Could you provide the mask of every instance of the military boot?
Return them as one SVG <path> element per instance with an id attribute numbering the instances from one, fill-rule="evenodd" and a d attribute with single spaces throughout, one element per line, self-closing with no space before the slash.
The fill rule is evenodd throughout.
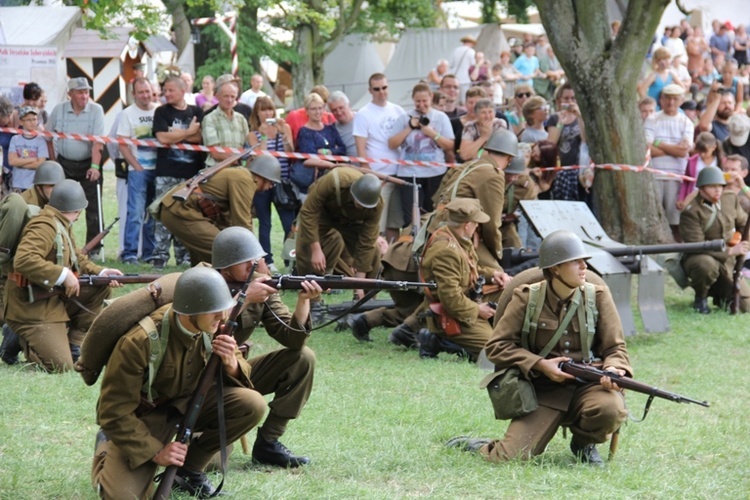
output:
<path id="1" fill-rule="evenodd" d="M 441 351 L 441 342 L 439 337 L 431 332 L 427 329 L 420 329 L 417 338 L 419 346 L 419 354 L 420 358 L 436 358 Z"/>
<path id="2" fill-rule="evenodd" d="M 484 446 L 492 441 L 491 439 L 483 438 L 474 438 L 467 436 L 459 436 L 451 439 L 446 443 L 447 447 L 459 448 L 463 451 L 473 452 L 477 452 Z"/>
<path id="3" fill-rule="evenodd" d="M 572 452 L 578 459 L 582 463 L 583 463 L 598 467 L 603 467 L 605 464 L 594 444 L 590 444 L 582 446 L 577 443 L 573 438 L 570 443 L 570 448 Z"/>
<path id="4" fill-rule="evenodd" d="M 9 365 L 14 365 L 18 363 L 18 354 L 20 353 L 21 349 L 18 336 L 13 332 L 7 324 L 4 324 L 2 328 L 2 342 L 0 345 L 0 356 L 5 363 Z"/>
<path id="5" fill-rule="evenodd" d="M 710 314 L 711 311 L 708 305 L 707 298 L 696 295 L 696 297 L 693 305 L 693 309 L 701 314 Z"/>
<path id="6" fill-rule="evenodd" d="M 402 323 L 391 332 L 389 336 L 389 341 L 396 345 L 405 347 L 408 349 L 418 348 L 418 344 L 417 335 L 406 323 Z"/>
<path id="7" fill-rule="evenodd" d="M 347 319 L 347 325 L 351 328 L 353 336 L 360 342 L 373 342 L 369 334 L 370 328 L 364 315 L 365 314 L 350 314 Z"/>

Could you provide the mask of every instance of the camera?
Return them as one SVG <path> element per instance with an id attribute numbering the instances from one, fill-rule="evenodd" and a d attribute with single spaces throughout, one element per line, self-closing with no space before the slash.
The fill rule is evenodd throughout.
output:
<path id="1" fill-rule="evenodd" d="M 422 127 L 426 126 L 430 124 L 430 121 L 428 117 L 423 115 L 421 116 L 420 116 L 418 120 L 420 127 Z"/>
<path id="2" fill-rule="evenodd" d="M 409 121 L 409 125 L 412 130 L 416 130 L 422 127 L 429 125 L 430 121 L 426 116 L 422 115 L 418 116 L 412 116 Z M 416 119 L 417 125 L 413 124 Z"/>
<path id="3" fill-rule="evenodd" d="M 277 119 L 275 118 L 269 118 L 265 121 L 267 125 L 276 125 L 277 123 Z"/>

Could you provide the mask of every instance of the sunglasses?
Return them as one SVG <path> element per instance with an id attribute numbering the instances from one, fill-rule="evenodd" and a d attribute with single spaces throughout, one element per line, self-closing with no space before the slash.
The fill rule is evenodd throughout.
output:
<path id="1" fill-rule="evenodd" d="M 527 93 L 518 93 L 514 96 L 517 98 L 522 98 L 526 97 L 527 98 L 532 96 L 533 95 L 529 92 L 525 92 Z"/>
<path id="2" fill-rule="evenodd" d="M 371 90 L 377 92 L 388 89 L 388 86 L 386 85 L 379 87 L 371 87 Z"/>

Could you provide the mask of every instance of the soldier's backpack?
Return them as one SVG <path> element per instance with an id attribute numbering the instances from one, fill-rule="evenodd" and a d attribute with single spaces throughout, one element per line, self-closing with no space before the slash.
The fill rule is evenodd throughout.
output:
<path id="1" fill-rule="evenodd" d="M 5 266 L 11 264 L 14 256 L 24 228 L 28 223 L 30 219 L 39 214 L 40 210 L 38 206 L 27 204 L 20 194 L 15 193 L 11 193 L 0 201 L 0 266 Z"/>
<path id="2" fill-rule="evenodd" d="M 90 327 L 81 347 L 81 355 L 75 365 L 75 370 L 79 372 L 87 385 L 92 385 L 96 382 L 118 341 L 125 333 L 138 324 L 148 333 L 150 344 L 149 377 L 144 383 L 143 392 L 147 394 L 149 401 L 153 401 L 151 385 L 163 358 L 168 340 L 169 324 L 164 320 L 160 332 L 149 315 L 161 307 L 172 302 L 176 283 L 181 273 L 172 273 L 163 276 L 146 286 L 129 293 L 115 300 L 98 315 Z"/>

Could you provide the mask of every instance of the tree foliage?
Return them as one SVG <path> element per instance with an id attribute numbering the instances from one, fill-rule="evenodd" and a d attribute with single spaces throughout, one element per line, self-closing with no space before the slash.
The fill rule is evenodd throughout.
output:
<path id="1" fill-rule="evenodd" d="M 121 19 L 121 24 L 126 24 L 133 27 L 132 36 L 141 41 L 158 31 L 158 27 L 162 24 L 164 14 L 160 9 L 149 3 L 130 0 L 64 0 L 65 5 L 80 7 L 84 13 L 83 19 L 85 28 L 99 31 L 103 38 L 111 37 L 110 29 L 114 19 Z"/>

